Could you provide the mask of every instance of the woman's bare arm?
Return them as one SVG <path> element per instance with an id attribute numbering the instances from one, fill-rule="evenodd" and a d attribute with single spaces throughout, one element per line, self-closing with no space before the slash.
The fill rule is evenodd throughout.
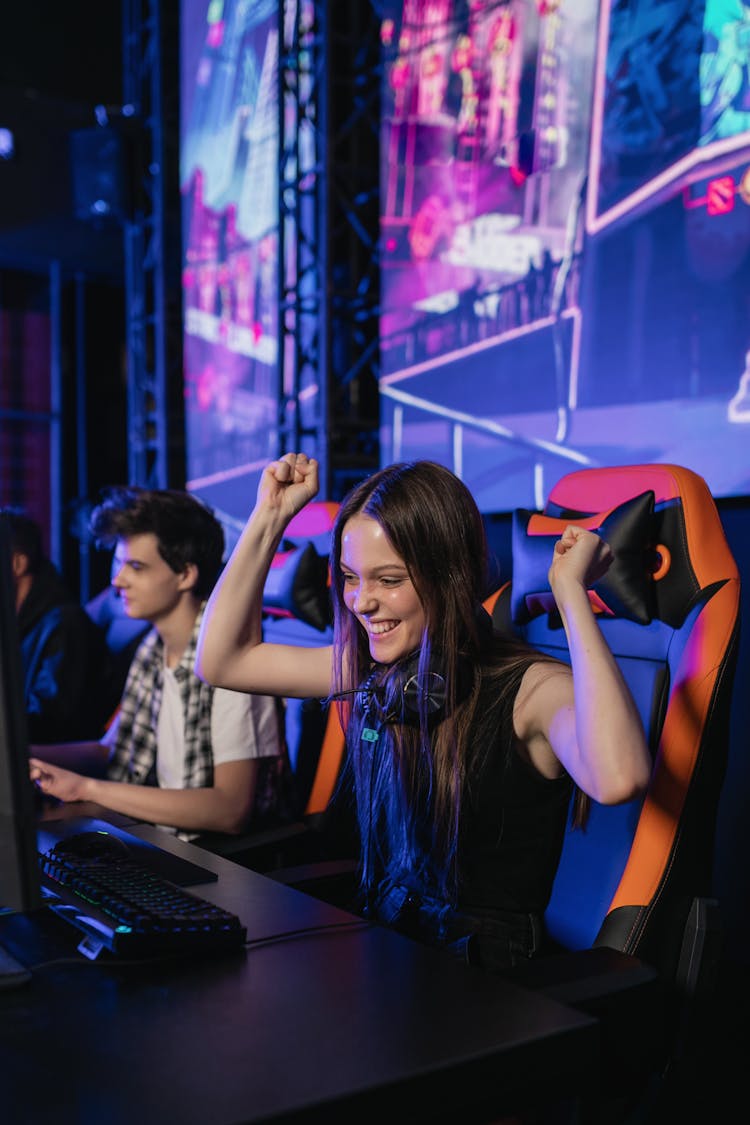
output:
<path id="1" fill-rule="evenodd" d="M 326 696 L 331 689 L 331 648 L 266 644 L 262 637 L 262 613 L 263 589 L 272 560 L 290 520 L 318 493 L 318 462 L 302 454 L 288 453 L 267 466 L 260 480 L 256 505 L 210 597 L 203 618 L 196 656 L 196 672 L 214 686 L 255 693 L 302 697 Z"/>
<path id="2" fill-rule="evenodd" d="M 549 777 L 559 771 L 552 754 L 584 792 L 602 804 L 618 804 L 640 795 L 649 783 L 651 760 L 638 710 L 618 665 L 600 629 L 588 597 L 587 588 L 606 571 L 612 559 L 610 548 L 595 534 L 571 524 L 556 545 L 549 577 L 568 641 L 572 673 L 536 664 L 525 677 L 517 707 L 517 731 L 526 744 L 533 762 Z"/>

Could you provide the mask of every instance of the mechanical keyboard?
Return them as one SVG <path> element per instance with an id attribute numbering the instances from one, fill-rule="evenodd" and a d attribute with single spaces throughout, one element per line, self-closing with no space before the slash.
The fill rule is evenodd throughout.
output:
<path id="1" fill-rule="evenodd" d="M 78 927 L 87 937 L 78 949 L 93 959 L 103 946 L 114 954 L 131 958 L 230 951 L 243 948 L 247 931 L 237 916 L 156 874 L 133 856 L 121 841 L 105 832 L 85 832 L 62 839 L 49 850 L 39 853 L 41 881 L 46 903 L 60 916 Z"/>

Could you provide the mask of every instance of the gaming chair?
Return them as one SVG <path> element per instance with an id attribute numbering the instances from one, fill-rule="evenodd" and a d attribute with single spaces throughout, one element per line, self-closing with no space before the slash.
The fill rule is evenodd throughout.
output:
<path id="1" fill-rule="evenodd" d="M 718 804 L 728 756 L 730 707 L 739 636 L 740 578 L 713 499 L 703 478 L 686 468 L 667 463 L 578 470 L 563 477 L 552 489 L 543 512 L 515 511 L 512 529 L 512 580 L 486 600 L 496 627 L 514 630 L 540 649 L 568 660 L 565 636 L 549 590 L 547 575 L 555 540 L 570 522 L 598 531 L 615 551 L 615 562 L 589 593 L 598 620 L 638 705 L 653 756 L 653 774 L 645 797 L 613 808 L 593 804 L 586 829 L 569 828 L 545 921 L 561 953 L 529 965 L 525 980 L 600 1015 L 613 1078 L 627 1085 L 640 1065 L 664 1072 L 690 1048 L 702 999 L 710 994 L 721 948 L 720 907 L 712 893 L 712 869 Z"/>
<path id="2" fill-rule="evenodd" d="M 105 697 L 101 708 L 107 720 L 111 721 L 118 708 L 131 662 L 139 645 L 151 627 L 149 622 L 128 617 L 124 610 L 117 590 L 109 584 L 83 606 L 89 617 L 102 633 L 108 656 L 108 664 L 103 674 L 102 690 Z"/>
<path id="3" fill-rule="evenodd" d="M 204 832 L 194 843 L 290 885 L 312 889 L 318 896 L 348 899 L 356 868 L 357 845 L 344 796 L 337 800 L 337 788 L 344 757 L 345 741 L 336 706 L 318 700 L 284 699 L 283 704 L 284 730 L 289 769 L 285 814 L 277 824 L 236 836 Z M 328 587 L 328 560 L 332 529 L 339 504 L 331 501 L 315 501 L 305 506 L 291 521 L 270 568 L 263 599 L 263 634 L 266 641 L 313 647 L 332 643 L 332 617 Z"/>

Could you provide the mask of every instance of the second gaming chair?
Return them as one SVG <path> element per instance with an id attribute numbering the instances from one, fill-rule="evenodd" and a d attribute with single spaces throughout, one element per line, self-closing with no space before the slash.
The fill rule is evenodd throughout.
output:
<path id="1" fill-rule="evenodd" d="M 85 610 L 102 634 L 108 655 L 108 664 L 103 679 L 102 691 L 104 695 L 103 712 L 107 720 L 111 720 L 118 708 L 131 662 L 139 645 L 151 627 L 149 622 L 128 617 L 123 608 L 118 592 L 112 585 L 108 585 L 85 604 Z"/>
<path id="2" fill-rule="evenodd" d="M 278 823 L 234 837 L 216 833 L 204 833 L 193 842 L 243 865 L 324 897 L 347 898 L 355 869 L 356 845 L 345 797 L 337 791 L 344 758 L 345 741 L 336 707 L 321 701 L 288 698 L 283 701 L 284 730 L 289 769 L 286 815 Z M 318 500 L 307 505 L 291 521 L 271 567 L 264 589 L 264 640 L 278 643 L 313 647 L 332 643 L 332 621 L 328 584 L 328 557 L 332 529 L 338 503 Z"/>
<path id="3" fill-rule="evenodd" d="M 554 541 L 569 522 L 597 530 L 613 547 L 615 560 L 606 576 L 588 593 L 603 632 L 623 672 L 640 711 L 653 756 L 653 771 L 646 798 L 610 808 L 593 804 L 586 829 L 568 830 L 546 918 L 549 931 L 562 953 L 529 966 L 529 980 L 600 1015 L 616 1014 L 603 1028 L 610 1037 L 613 1068 L 627 1086 L 628 1064 L 640 1053 L 658 1068 L 668 1068 L 688 1047 L 700 998 L 710 993 L 721 945 L 720 908 L 712 893 L 712 869 L 718 804 L 728 756 L 730 706 L 738 644 L 740 578 L 713 499 L 703 478 L 685 468 L 665 463 L 579 470 L 563 477 L 552 489 L 543 512 L 515 511 L 512 532 L 512 581 L 486 602 L 497 626 L 516 631 L 539 648 L 568 660 L 565 634 L 549 591 L 547 576 Z M 656 1008 L 644 1007 L 635 993 L 654 995 L 653 982 L 659 991 Z"/>

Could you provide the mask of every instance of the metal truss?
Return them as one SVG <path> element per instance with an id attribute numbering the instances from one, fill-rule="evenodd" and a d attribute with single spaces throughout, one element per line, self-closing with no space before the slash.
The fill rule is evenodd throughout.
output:
<path id="1" fill-rule="evenodd" d="M 334 344 L 331 367 L 333 379 L 331 444 L 335 452 L 333 480 L 337 497 L 379 465 L 379 318 L 380 290 L 379 215 L 380 92 L 381 72 L 378 4 L 353 4 L 343 0 L 328 0 L 331 13 L 331 114 L 329 134 L 329 237 L 331 268 L 331 313 Z"/>
<path id="2" fill-rule="evenodd" d="M 379 23 L 375 4 L 353 4 L 348 0 L 281 0 L 279 64 L 279 368 L 278 449 L 302 449 L 320 460 L 323 493 L 334 499 L 378 465 L 378 333 Z M 176 49 L 166 53 L 164 43 L 178 44 L 178 0 L 124 0 L 124 107 L 136 124 L 134 205 L 125 225 L 129 476 L 132 483 L 164 488 L 184 472 L 182 373 L 179 222 L 170 215 L 167 200 L 179 201 L 178 158 L 179 117 Z"/>
<path id="3" fill-rule="evenodd" d="M 279 169 L 278 192 L 279 222 L 279 374 L 278 451 L 303 450 L 319 460 L 323 491 L 328 496 L 330 481 L 328 452 L 329 404 L 327 371 L 330 342 L 326 287 L 327 271 L 325 172 L 327 104 L 327 3 L 305 4 L 295 0 L 283 0 L 279 13 Z"/>
<path id="4" fill-rule="evenodd" d="M 323 493 L 338 500 L 351 485 L 378 466 L 378 315 L 379 295 L 378 212 L 379 148 L 379 22 L 374 4 L 352 4 L 350 0 L 318 0 L 313 4 L 286 0 L 281 9 L 279 74 L 280 142 L 279 207 L 280 221 L 280 371 L 279 448 L 301 448 L 320 460 Z"/>
<path id="5" fill-rule="evenodd" d="M 182 376 L 182 339 L 180 283 L 179 206 L 178 153 L 179 123 L 178 83 L 179 3 L 175 0 L 123 0 L 123 126 L 129 136 L 133 175 L 131 206 L 124 223 L 128 402 L 128 470 L 130 483 L 157 489 L 180 484 L 184 478 L 184 456 Z"/>

